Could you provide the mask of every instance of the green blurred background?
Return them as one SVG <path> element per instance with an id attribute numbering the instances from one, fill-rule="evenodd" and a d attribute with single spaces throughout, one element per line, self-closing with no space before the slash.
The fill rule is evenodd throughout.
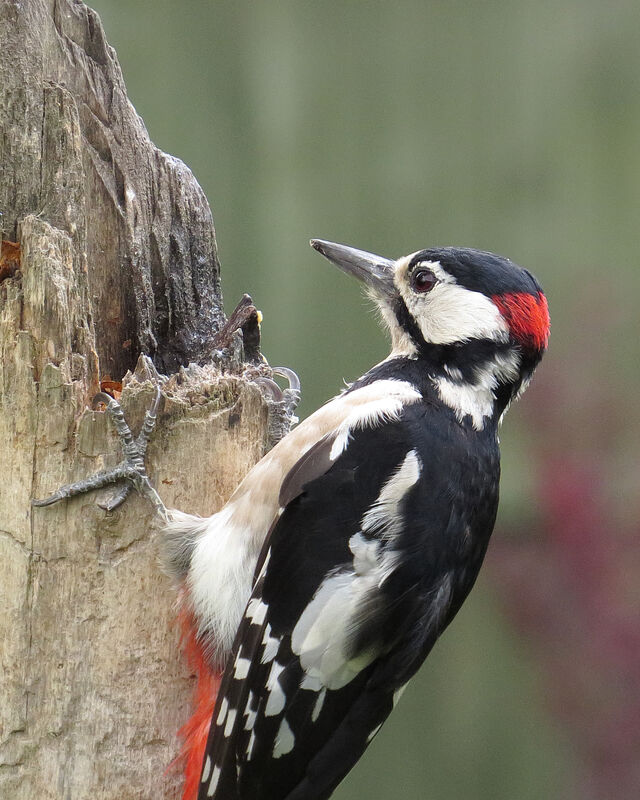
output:
<path id="1" fill-rule="evenodd" d="M 630 621 L 637 621 L 640 566 L 637 548 L 638 416 L 638 212 L 640 197 L 640 7 L 637 2 L 581 0 L 458 2 L 403 0 L 378 2 L 95 0 L 110 42 L 118 52 L 130 96 L 156 144 L 189 164 L 210 200 L 216 224 L 227 313 L 246 290 L 264 313 L 263 348 L 270 361 L 294 367 L 303 379 L 303 417 L 386 354 L 386 341 L 358 288 L 307 247 L 309 237 L 329 238 L 394 257 L 432 245 L 467 245 L 503 253 L 535 272 L 548 292 L 553 322 L 551 349 L 531 390 L 503 428 L 503 505 L 487 566 L 474 593 L 405 695 L 398 709 L 335 797 L 416 800 L 519 800 L 640 797 L 638 677 L 640 648 L 631 646 Z M 575 473 L 575 481 L 550 510 L 540 498 Z M 623 646 L 602 662 L 613 613 Z M 586 485 L 597 509 L 577 523 Z M 616 558 L 608 543 L 616 536 L 624 540 L 623 556 Z M 580 559 L 602 551 L 592 566 L 594 579 Z M 585 463 L 595 484 L 582 477 Z"/>

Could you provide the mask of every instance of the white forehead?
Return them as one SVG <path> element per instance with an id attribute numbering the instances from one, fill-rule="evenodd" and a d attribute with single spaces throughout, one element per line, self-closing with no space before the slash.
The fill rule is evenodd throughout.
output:
<path id="1" fill-rule="evenodd" d="M 451 344 L 472 339 L 489 339 L 507 342 L 509 335 L 508 324 L 493 301 L 484 294 L 466 288 L 458 284 L 453 276 L 444 269 L 438 261 L 423 260 L 415 263 L 412 270 L 421 265 L 432 271 L 438 282 L 430 292 L 418 295 L 410 287 L 408 277 L 409 266 L 417 253 L 398 259 L 395 266 L 394 282 L 408 309 L 420 328 L 424 341 L 436 344 Z"/>

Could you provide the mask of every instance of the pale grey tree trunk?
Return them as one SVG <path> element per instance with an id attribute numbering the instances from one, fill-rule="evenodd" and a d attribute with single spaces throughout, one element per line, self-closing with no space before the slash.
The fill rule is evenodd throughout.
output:
<path id="1" fill-rule="evenodd" d="M 20 262 L 5 257 L 0 277 L 0 797 L 13 800 L 173 798 L 179 794 L 180 772 L 163 773 L 180 748 L 175 733 L 188 716 L 192 679 L 180 658 L 172 608 L 176 595 L 159 568 L 152 508 L 134 495 L 115 513 L 100 509 L 95 493 L 36 510 L 29 501 L 119 461 L 119 445 L 103 413 L 87 407 L 102 378 L 121 379 L 143 352 L 151 355 L 160 371 L 174 374 L 183 364 L 210 362 L 223 316 L 213 222 L 207 201 L 191 173 L 181 162 L 157 150 L 127 98 L 121 72 L 96 14 L 77 0 L 0 0 L 0 228 L 2 239 L 19 243 Z M 150 477 L 168 506 L 208 515 L 218 508 L 267 444 L 268 410 L 259 389 L 242 369 L 237 338 L 232 337 L 225 374 L 212 366 L 183 370 L 166 385 L 168 398 L 149 452 Z M 138 425 L 154 392 L 151 383 L 131 377 L 122 398 L 129 420 Z"/>

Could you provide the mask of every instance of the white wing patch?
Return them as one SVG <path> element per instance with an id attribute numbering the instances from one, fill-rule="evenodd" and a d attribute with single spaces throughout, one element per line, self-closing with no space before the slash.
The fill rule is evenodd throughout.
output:
<path id="1" fill-rule="evenodd" d="M 376 533 L 378 538 L 368 538 L 360 531 L 350 538 L 349 544 L 353 557 L 353 568 L 326 577 L 303 612 L 292 633 L 291 646 L 306 674 L 305 682 L 316 680 L 323 686 L 332 690 L 339 689 L 351 681 L 380 654 L 376 646 L 365 650 L 352 657 L 348 655 L 353 630 L 358 628 L 362 615 L 366 613 L 380 586 L 393 571 L 397 563 L 397 554 L 390 544 L 383 548 L 383 540 L 394 538 L 401 530 L 400 502 L 419 479 L 421 465 L 416 452 L 412 450 L 384 486 L 376 502 L 363 518 L 362 531 Z"/>
<path id="2" fill-rule="evenodd" d="M 393 539 L 401 530 L 402 520 L 399 510 L 400 503 L 408 492 L 417 482 L 420 476 L 421 466 L 419 456 L 415 450 L 411 450 L 393 475 L 386 483 L 372 507 L 366 512 L 362 520 L 362 530 L 371 535 L 380 534 L 387 539 Z"/>

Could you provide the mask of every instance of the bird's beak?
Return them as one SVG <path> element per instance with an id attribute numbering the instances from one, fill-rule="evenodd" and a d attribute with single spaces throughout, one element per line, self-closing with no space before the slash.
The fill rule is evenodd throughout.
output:
<path id="1" fill-rule="evenodd" d="M 390 260 L 365 251 L 359 250 L 345 245 L 312 238 L 310 245 L 346 273 L 354 276 L 377 294 L 385 298 L 392 298 L 396 293 L 393 279 L 394 273 L 394 262 Z"/>

